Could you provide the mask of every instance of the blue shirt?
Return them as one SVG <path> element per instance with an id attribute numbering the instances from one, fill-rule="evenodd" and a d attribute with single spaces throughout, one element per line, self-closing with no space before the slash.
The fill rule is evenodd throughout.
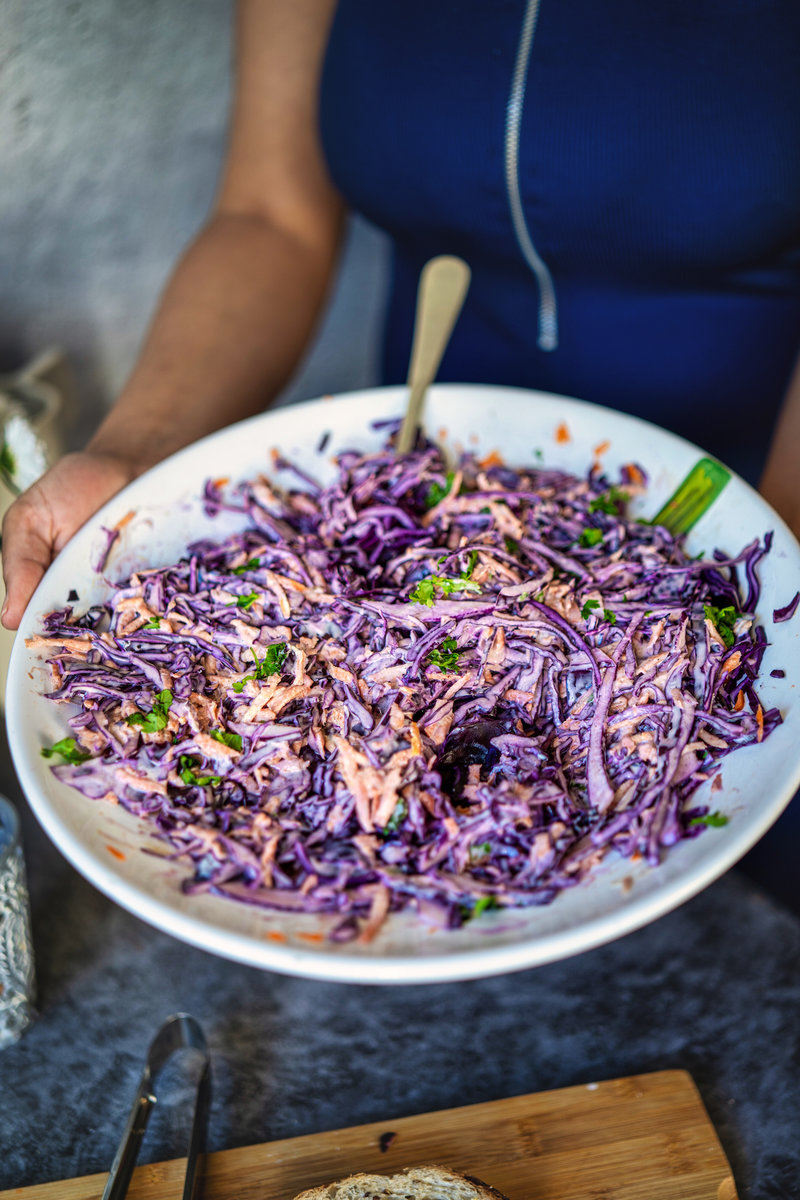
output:
<path id="1" fill-rule="evenodd" d="M 558 316 L 558 348 L 550 352 L 537 347 L 540 284 L 523 256 L 511 216 L 505 166 L 507 108 L 526 4 L 521 0 L 340 0 L 330 37 L 320 96 L 320 130 L 333 179 L 351 205 L 392 236 L 394 255 L 384 354 L 385 382 L 399 382 L 407 373 L 417 282 L 423 262 L 437 253 L 457 253 L 473 267 L 473 285 L 439 373 L 441 379 L 529 386 L 580 397 L 640 415 L 683 434 L 752 476 L 768 439 L 800 342 L 800 7 L 795 0 L 618 0 L 541 0 L 529 59 L 519 132 L 519 187 L 526 226 L 553 280 Z"/>

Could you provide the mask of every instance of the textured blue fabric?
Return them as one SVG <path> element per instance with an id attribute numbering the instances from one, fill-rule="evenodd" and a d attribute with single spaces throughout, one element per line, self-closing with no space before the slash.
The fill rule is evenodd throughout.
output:
<path id="1" fill-rule="evenodd" d="M 549 353 L 536 348 L 538 287 L 514 237 L 503 170 L 506 108 L 525 5 L 521 0 L 340 0 L 326 59 L 320 102 L 321 133 L 332 176 L 350 203 L 394 238 L 394 269 L 384 354 L 385 382 L 406 377 L 418 274 L 427 258 L 446 251 L 463 255 L 473 267 L 473 285 L 439 375 L 442 379 L 532 386 L 588 399 L 647 417 L 695 440 L 752 478 L 762 455 L 800 342 L 800 9 L 795 0 L 686 0 L 650 4 L 637 0 L 542 0 L 530 62 L 520 138 L 520 181 L 525 215 L 535 245 L 552 273 L 559 307 L 559 348 Z"/>

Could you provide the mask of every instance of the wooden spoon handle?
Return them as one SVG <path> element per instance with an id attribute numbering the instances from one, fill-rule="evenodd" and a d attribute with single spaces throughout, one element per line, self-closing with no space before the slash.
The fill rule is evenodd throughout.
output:
<path id="1" fill-rule="evenodd" d="M 430 260 L 422 270 L 418 292 L 414 333 L 408 378 L 409 394 L 407 410 L 398 438 L 396 449 L 399 454 L 408 453 L 414 445 L 421 422 L 423 402 L 428 386 L 434 379 L 456 320 L 463 304 L 470 280 L 470 268 L 462 259 L 452 256 L 440 256 Z"/>

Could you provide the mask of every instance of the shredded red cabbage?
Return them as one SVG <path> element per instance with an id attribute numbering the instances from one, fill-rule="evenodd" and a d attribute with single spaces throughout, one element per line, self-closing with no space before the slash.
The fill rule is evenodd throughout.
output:
<path id="1" fill-rule="evenodd" d="M 281 460 L 303 486 L 282 491 L 262 477 L 227 496 L 209 482 L 205 505 L 245 512 L 248 528 L 222 541 L 195 543 L 178 564 L 132 574 L 103 605 L 78 616 L 70 606 L 46 617 L 44 634 L 30 643 L 49 652 L 54 701 L 78 706 L 56 775 L 93 799 L 109 798 L 149 821 L 175 854 L 194 864 L 187 892 L 208 891 L 276 909 L 333 914 L 332 938 L 372 937 L 389 912 L 409 907 L 452 928 L 490 907 L 540 905 L 579 883 L 609 850 L 657 865 L 666 847 L 726 820 L 689 800 L 729 751 L 763 739 L 781 721 L 778 709 L 763 711 L 754 687 L 767 639 L 753 618 L 759 590 L 755 564 L 769 548 L 771 534 L 731 557 L 720 551 L 702 562 L 688 558 L 679 537 L 626 516 L 627 500 L 644 482 L 637 467 L 625 468 L 614 487 L 594 469 L 583 480 L 553 469 L 515 469 L 466 455 L 453 474 L 430 444 L 410 455 L 343 453 L 335 484 L 322 488 Z"/>
<path id="2" fill-rule="evenodd" d="M 779 623 L 784 622 L 792 618 L 795 614 L 800 604 L 800 591 L 797 591 L 791 601 L 784 606 L 773 611 L 773 623 Z"/>

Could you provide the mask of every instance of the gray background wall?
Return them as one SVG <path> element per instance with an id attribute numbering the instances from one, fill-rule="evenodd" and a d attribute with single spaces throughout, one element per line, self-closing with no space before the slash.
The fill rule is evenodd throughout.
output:
<path id="1" fill-rule="evenodd" d="M 232 4 L 227 0 L 0 0 L 0 372 L 10 370 L 53 342 L 65 348 L 75 368 L 81 397 L 81 420 L 69 440 L 80 442 L 118 391 L 131 366 L 159 292 L 176 257 L 204 219 L 212 200 L 222 158 L 231 81 Z M 381 321 L 386 272 L 385 242 L 377 232 L 358 220 L 352 224 L 332 304 L 309 356 L 283 399 L 291 400 L 368 385 L 376 380 L 376 344 Z"/>

